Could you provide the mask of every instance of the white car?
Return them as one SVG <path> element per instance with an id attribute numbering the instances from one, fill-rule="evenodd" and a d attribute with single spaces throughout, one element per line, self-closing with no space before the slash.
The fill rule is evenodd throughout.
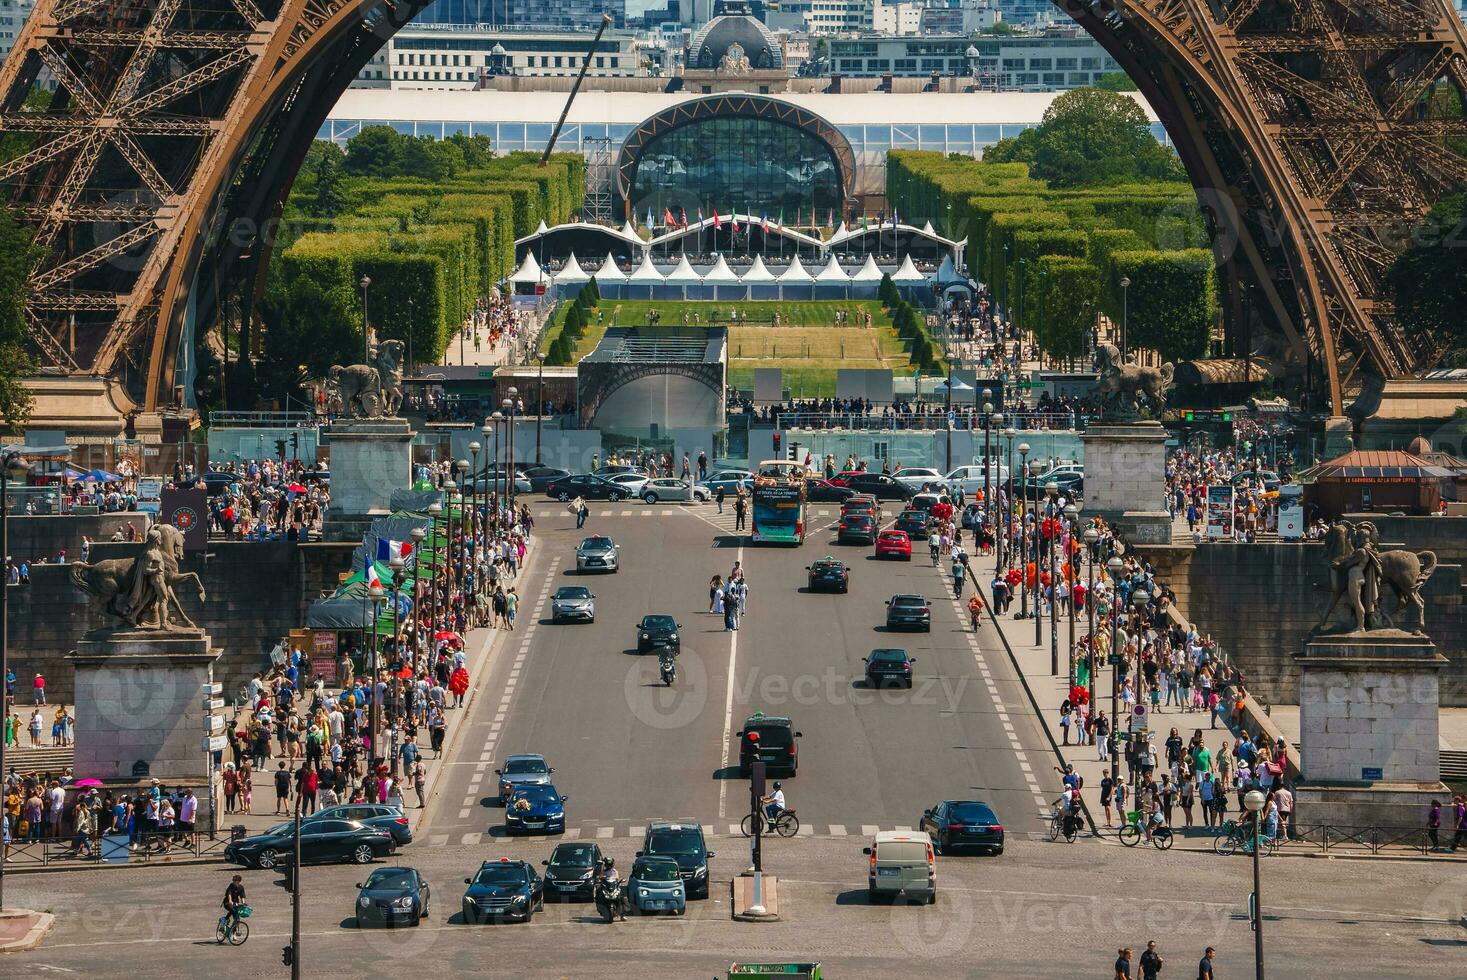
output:
<path id="1" fill-rule="evenodd" d="M 928 483 L 944 483 L 944 475 L 938 469 L 919 467 L 904 467 L 901 471 L 893 474 L 896 480 L 916 491 L 920 491 Z"/>
<path id="2" fill-rule="evenodd" d="M 618 484 L 626 490 L 627 496 L 639 496 L 649 479 L 645 474 L 628 472 L 624 472 L 606 477 L 610 482 Z"/>
<path id="3" fill-rule="evenodd" d="M 981 463 L 956 467 L 942 478 L 949 487 L 961 486 L 965 494 L 970 497 L 976 493 L 985 489 L 985 485 L 996 486 L 1007 483 L 1009 474 L 1008 467 L 996 459 L 991 459 L 991 476 L 985 477 L 985 466 Z"/>
<path id="4" fill-rule="evenodd" d="M 653 504 L 663 501 L 685 501 L 705 502 L 711 499 L 710 491 L 705 487 L 674 478 L 649 479 L 639 494 L 646 503 Z"/>

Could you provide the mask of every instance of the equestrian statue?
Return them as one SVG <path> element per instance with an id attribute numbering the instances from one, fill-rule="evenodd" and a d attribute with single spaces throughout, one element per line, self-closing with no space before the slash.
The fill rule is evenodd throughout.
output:
<path id="1" fill-rule="evenodd" d="M 395 418 L 403 401 L 402 385 L 404 344 L 401 340 L 391 339 L 378 344 L 373 354 L 374 364 L 337 365 L 330 368 L 327 376 L 328 400 L 352 418 L 362 419 Z"/>
<path id="2" fill-rule="evenodd" d="M 1338 521 L 1329 527 L 1324 539 L 1330 574 L 1331 601 L 1314 632 L 1324 632 L 1341 600 L 1345 600 L 1352 615 L 1353 627 L 1351 633 L 1396 628 L 1392 617 L 1382 607 L 1383 588 L 1389 588 L 1396 598 L 1394 614 L 1399 615 L 1409 607 L 1414 622 L 1413 635 L 1424 635 L 1425 605 L 1420 591 L 1438 565 L 1437 556 L 1431 551 L 1415 553 L 1404 550 L 1379 551 L 1379 531 L 1373 523 Z"/>
<path id="3" fill-rule="evenodd" d="M 1154 418 L 1160 419 L 1166 407 L 1168 390 L 1173 386 L 1173 364 L 1169 362 L 1158 368 L 1137 365 L 1131 359 L 1123 360 L 1118 349 L 1112 344 L 1097 345 L 1095 362 L 1098 373 L 1096 392 L 1101 398 L 1107 418 L 1120 421 L 1134 421 L 1140 417 L 1140 395 L 1145 395 Z"/>
<path id="4" fill-rule="evenodd" d="M 168 631 L 183 628 L 198 629 L 181 607 L 175 588 L 189 582 L 198 590 L 200 602 L 208 598 L 197 573 L 180 571 L 179 565 L 184 553 L 184 533 L 173 525 L 157 524 L 148 529 L 142 551 L 134 558 L 107 559 L 96 563 L 75 562 L 70 565 L 70 579 L 75 587 L 101 600 L 103 611 L 135 629 Z"/>

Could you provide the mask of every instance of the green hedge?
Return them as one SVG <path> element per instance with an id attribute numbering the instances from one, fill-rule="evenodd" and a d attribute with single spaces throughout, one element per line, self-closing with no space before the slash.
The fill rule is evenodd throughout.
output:
<path id="1" fill-rule="evenodd" d="M 1202 356 L 1206 351 L 1211 330 L 1217 315 L 1215 264 L 1210 250 L 1193 249 L 1171 252 L 1152 250 L 1115 252 L 1112 257 L 1117 279 L 1128 276 L 1132 284 L 1126 291 L 1128 346 L 1155 350 L 1166 360 L 1180 360 Z"/>

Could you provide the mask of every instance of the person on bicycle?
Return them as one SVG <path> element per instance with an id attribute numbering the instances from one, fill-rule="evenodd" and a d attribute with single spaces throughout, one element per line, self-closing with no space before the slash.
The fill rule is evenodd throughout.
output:
<path id="1" fill-rule="evenodd" d="M 935 567 L 939 564 L 940 548 L 940 538 L 938 534 L 929 532 L 928 539 L 929 552 L 931 559 L 931 563 Z"/>
<path id="2" fill-rule="evenodd" d="M 1055 804 L 1056 809 L 1062 817 L 1063 821 L 1062 827 L 1064 835 L 1068 837 L 1079 829 L 1080 795 L 1078 789 L 1068 784 Z"/>
<path id="3" fill-rule="evenodd" d="M 978 632 L 980 617 L 983 607 L 983 603 L 976 590 L 967 604 L 968 611 L 970 615 L 970 621 L 971 627 L 974 632 Z"/>
<path id="4" fill-rule="evenodd" d="M 786 799 L 782 789 L 782 783 L 777 781 L 773 783 L 773 792 L 760 800 L 764 805 L 765 816 L 771 826 L 778 816 L 786 807 Z"/>
<path id="5" fill-rule="evenodd" d="M 239 923 L 239 909 L 245 904 L 246 894 L 241 875 L 235 874 L 227 887 L 222 900 L 222 906 L 225 910 L 226 930 L 233 930 Z"/>
<path id="6" fill-rule="evenodd" d="M 960 561 L 958 553 L 955 549 L 952 559 L 951 571 L 955 593 L 955 597 L 960 598 L 963 593 L 966 569 L 964 564 Z"/>

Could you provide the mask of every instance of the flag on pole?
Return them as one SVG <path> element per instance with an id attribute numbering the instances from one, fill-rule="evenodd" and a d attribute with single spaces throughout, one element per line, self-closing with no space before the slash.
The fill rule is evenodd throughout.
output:
<path id="1" fill-rule="evenodd" d="M 722 228 L 722 223 L 720 215 L 716 208 L 713 210 L 713 224 L 715 229 L 717 230 Z"/>
<path id="2" fill-rule="evenodd" d="M 868 230 L 869 224 L 868 216 L 863 212 L 862 217 L 862 231 Z"/>
<path id="3" fill-rule="evenodd" d="M 769 221 L 767 211 L 761 213 L 763 231 L 767 234 L 769 230 Z"/>
<path id="4" fill-rule="evenodd" d="M 781 206 L 778 217 L 777 227 L 783 228 L 785 225 L 783 208 Z"/>
<path id="5" fill-rule="evenodd" d="M 405 558 L 411 553 L 412 547 L 411 542 L 378 538 L 376 555 L 377 561 L 388 562 L 394 557 Z"/>
<path id="6" fill-rule="evenodd" d="M 736 211 L 731 216 L 731 231 L 735 233 L 739 231 L 740 227 Z"/>
<path id="7" fill-rule="evenodd" d="M 697 210 L 697 219 L 700 224 L 702 223 L 704 219 L 703 214 L 700 206 Z"/>
<path id="8" fill-rule="evenodd" d="M 802 205 L 797 208 L 797 218 L 795 224 L 797 228 L 802 226 Z"/>
<path id="9" fill-rule="evenodd" d="M 664 226 L 676 227 L 676 222 L 669 208 L 664 208 Z"/>
<path id="10" fill-rule="evenodd" d="M 654 227 L 655 221 L 653 211 L 650 205 L 649 205 L 647 213 L 647 219 L 646 224 L 649 229 Z"/>
<path id="11" fill-rule="evenodd" d="M 374 586 L 381 587 L 382 583 L 375 567 L 372 557 L 368 556 L 364 558 L 364 579 L 365 583 L 369 589 Z"/>

